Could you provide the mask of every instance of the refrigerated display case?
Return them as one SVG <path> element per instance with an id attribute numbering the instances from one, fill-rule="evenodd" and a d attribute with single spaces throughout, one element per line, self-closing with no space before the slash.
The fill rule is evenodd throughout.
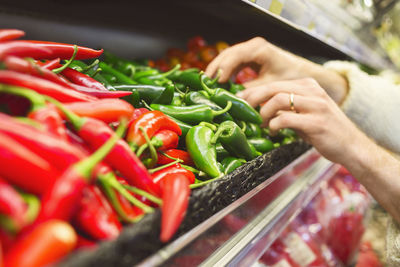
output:
<path id="1" fill-rule="evenodd" d="M 298 0 L 248 1 L 161 1 L 157 2 L 137 1 L 72 1 L 66 2 L 42 1 L 41 5 L 31 2 L 5 0 L 0 5 L 0 20 L 2 27 L 19 28 L 26 30 L 28 38 L 72 43 L 103 48 L 125 58 L 160 58 L 169 47 L 183 47 L 187 39 L 195 35 L 201 35 L 211 42 L 223 40 L 232 44 L 257 36 L 262 36 L 274 43 L 317 62 L 336 59 L 347 60 L 353 59 L 374 69 L 391 68 L 392 64 L 376 46 L 366 45 L 353 30 L 359 26 L 355 20 L 352 27 L 345 27 L 334 18 L 327 16 L 312 2 Z M 228 176 L 193 193 L 187 215 L 175 239 L 166 245 L 158 241 L 160 213 L 156 212 L 146 216 L 137 224 L 126 228 L 116 241 L 102 243 L 97 250 L 76 252 L 62 262 L 60 266 L 131 266 L 135 264 L 142 266 L 185 266 L 189 265 L 216 266 L 251 266 L 260 258 L 318 193 L 339 170 L 340 166 L 325 159 L 305 143 L 297 142 L 277 149 L 250 162 Z"/>

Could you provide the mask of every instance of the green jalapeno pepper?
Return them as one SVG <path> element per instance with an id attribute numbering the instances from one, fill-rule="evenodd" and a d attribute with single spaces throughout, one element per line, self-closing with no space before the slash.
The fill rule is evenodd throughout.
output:
<path id="1" fill-rule="evenodd" d="M 184 100 L 187 105 L 191 105 L 202 104 L 209 106 L 212 110 L 218 111 L 222 110 L 222 108 L 208 98 L 208 93 L 202 90 L 203 91 L 195 91 L 189 92 L 185 95 Z M 222 122 L 228 120 L 233 120 L 232 116 L 227 112 L 215 117 L 216 122 Z"/>
<path id="2" fill-rule="evenodd" d="M 217 104 L 221 106 L 225 106 L 228 101 L 232 101 L 232 107 L 229 112 L 232 116 L 238 120 L 260 124 L 262 123 L 262 119 L 259 113 L 253 108 L 244 100 L 238 97 L 233 94 L 222 88 L 212 89 L 208 87 L 204 81 L 208 77 L 204 73 L 201 77 L 201 84 L 204 90 L 210 95 L 210 99 Z"/>
<path id="3" fill-rule="evenodd" d="M 181 71 L 177 71 L 173 74 L 169 76 L 169 80 L 170 79 L 175 82 L 181 83 L 188 87 L 192 90 L 203 90 L 200 80 L 201 76 L 198 69 L 186 69 L 188 70 Z M 208 86 L 212 86 L 216 81 L 217 80 L 211 80 L 209 77 L 205 76 L 204 81 Z"/>
<path id="4" fill-rule="evenodd" d="M 137 83 L 126 75 L 110 66 L 104 62 L 101 62 L 100 61 L 99 66 L 102 70 L 104 74 L 105 73 L 113 75 L 117 80 L 117 82 L 124 84 L 137 84 Z"/>
<path id="5" fill-rule="evenodd" d="M 219 168 L 218 163 L 216 157 L 216 150 L 215 145 L 212 141 L 214 134 L 212 130 L 205 126 L 199 125 L 191 128 L 186 136 L 186 147 L 197 168 L 199 169 L 211 177 L 214 178 L 221 176 L 222 174 Z"/>
<path id="6" fill-rule="evenodd" d="M 250 138 L 249 137 L 248 142 L 253 145 L 256 150 L 262 153 L 265 153 L 270 151 L 274 149 L 274 143 L 270 140 L 265 138 L 257 137 L 253 137 L 255 138 Z"/>
<path id="7" fill-rule="evenodd" d="M 259 125 L 252 123 L 246 123 L 246 127 L 245 131 L 244 131 L 247 137 L 261 137 L 261 129 Z"/>
<path id="8" fill-rule="evenodd" d="M 229 91 L 234 94 L 238 93 L 239 92 L 244 90 L 245 88 L 244 86 L 240 84 L 236 84 L 231 81 L 229 81 Z"/>
<path id="9" fill-rule="evenodd" d="M 217 157 L 218 161 L 222 161 L 225 158 L 231 155 L 229 153 L 221 144 L 222 143 L 217 143 L 216 145 L 216 149 Z"/>
<path id="10" fill-rule="evenodd" d="M 184 105 L 184 104 L 181 94 L 177 92 L 174 92 L 173 98 L 171 104 L 171 105 L 176 106 L 180 106 Z"/>
<path id="11" fill-rule="evenodd" d="M 221 111 L 216 111 L 212 110 L 209 106 L 205 105 L 180 106 L 165 105 L 155 104 L 150 105 L 152 109 L 158 110 L 170 116 L 186 123 L 192 124 L 194 125 L 204 121 L 207 122 L 212 122 L 215 117 L 220 115 L 226 112 L 231 108 L 232 104 L 228 101 L 225 108 L 220 110 Z"/>
<path id="12" fill-rule="evenodd" d="M 165 87 L 160 86 L 146 85 L 118 85 L 114 86 L 116 90 L 126 90 L 130 91 L 133 90 L 137 90 L 139 94 L 141 99 L 150 104 L 150 103 L 165 104 L 171 104 L 172 100 L 174 96 L 174 87 L 170 85 Z"/>
<path id="13" fill-rule="evenodd" d="M 255 149 L 248 141 L 245 135 L 238 125 L 232 121 L 226 121 L 221 123 L 214 137 L 213 141 L 215 142 L 218 140 L 222 145 L 231 155 L 248 160 L 251 160 L 259 155 Z"/>
<path id="14" fill-rule="evenodd" d="M 247 162 L 243 159 L 241 159 L 233 157 L 227 157 L 223 159 L 221 163 L 224 168 L 224 173 L 227 174 L 231 173 L 233 171 L 239 167 L 243 165 L 243 163 L 245 163 Z"/>

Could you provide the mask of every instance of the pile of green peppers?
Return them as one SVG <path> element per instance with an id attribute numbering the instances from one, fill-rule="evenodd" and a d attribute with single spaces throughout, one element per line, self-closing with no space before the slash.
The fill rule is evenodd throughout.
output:
<path id="1" fill-rule="evenodd" d="M 138 108 L 143 107 L 153 110 L 159 110 L 171 117 L 182 128 L 182 136 L 179 147 L 187 150 L 198 169 L 198 182 L 215 179 L 230 173 L 245 163 L 284 144 L 291 143 L 297 139 L 296 133 L 289 129 L 283 129 L 276 136 L 271 136 L 268 129 L 260 127 L 262 119 L 259 113 L 245 101 L 234 94 L 245 89 L 242 85 L 231 82 L 221 84 L 217 82 L 218 78 L 212 79 L 203 74 L 197 69 L 180 70 L 179 64 L 172 69 L 163 73 L 156 69 L 148 66 L 146 61 L 129 61 L 115 56 L 106 52 L 103 61 L 87 64 L 81 61 L 74 60 L 71 67 L 84 72 L 103 84 L 109 90 L 127 90 L 133 93 L 125 99 Z"/>

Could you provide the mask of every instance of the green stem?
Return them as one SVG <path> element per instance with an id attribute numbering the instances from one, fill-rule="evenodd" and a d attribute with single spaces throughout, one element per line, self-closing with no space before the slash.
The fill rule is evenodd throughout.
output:
<path id="1" fill-rule="evenodd" d="M 44 107 L 46 104 L 45 98 L 40 94 L 34 91 L 29 89 L 6 85 L 0 84 L 0 92 L 19 96 L 23 97 L 27 99 L 31 102 L 32 106 L 31 108 L 31 112 Z"/>
<path id="2" fill-rule="evenodd" d="M 210 84 L 213 85 L 217 82 L 220 77 L 222 73 L 222 69 L 219 68 L 217 72 L 217 74 L 215 78 L 211 80 Z"/>
<path id="3" fill-rule="evenodd" d="M 38 214 L 40 209 L 41 203 L 38 198 L 34 195 L 20 192 L 19 193 L 24 200 L 27 204 L 28 208 L 25 215 L 26 219 L 26 222 L 29 224 L 33 222 L 36 218 Z"/>
<path id="4" fill-rule="evenodd" d="M 220 135 L 226 130 L 230 128 L 231 127 L 223 126 L 222 127 L 220 126 L 217 131 L 214 135 L 212 139 L 211 140 L 211 144 L 216 144 L 216 142 L 217 142 Z"/>
<path id="5" fill-rule="evenodd" d="M 189 171 L 193 172 L 195 174 L 199 174 L 200 172 L 199 170 L 187 165 L 181 164 L 180 164 L 182 167 Z"/>
<path id="6" fill-rule="evenodd" d="M 204 91 L 205 90 L 210 96 L 214 95 L 214 90 L 210 88 L 206 85 L 204 81 L 207 77 L 202 70 L 200 73 L 200 76 L 201 74 L 200 79 L 201 85 Z"/>
<path id="7" fill-rule="evenodd" d="M 158 159 L 157 151 L 156 150 L 153 144 L 152 144 L 150 139 L 143 127 L 139 127 L 139 130 L 142 132 L 143 136 L 145 139 L 150 151 L 151 159 L 150 166 L 154 166 L 156 163 Z"/>
<path id="8" fill-rule="evenodd" d="M 89 70 L 95 66 L 99 64 L 99 60 L 97 58 L 94 62 L 84 68 L 83 68 L 81 72 L 85 73 Z M 92 76 L 94 76 L 93 74 Z"/>
<path id="9" fill-rule="evenodd" d="M 50 97 L 46 96 L 45 95 L 46 100 L 52 103 L 60 110 L 61 110 L 68 119 L 72 124 L 75 130 L 79 131 L 82 127 L 84 124 L 86 120 L 85 119 L 80 117 L 74 113 L 63 106 L 63 104 L 56 100 Z"/>
<path id="10" fill-rule="evenodd" d="M 98 68 L 91 74 L 87 76 L 93 77 L 102 71 L 102 69 L 100 68 Z"/>
<path id="11" fill-rule="evenodd" d="M 149 106 L 144 100 L 141 100 L 141 102 L 145 107 L 146 108 L 150 110 L 151 111 L 155 110 Z"/>
<path id="12" fill-rule="evenodd" d="M 209 128 L 214 132 L 217 130 L 217 126 L 211 123 L 207 122 L 203 122 L 205 121 L 201 122 L 200 121 L 199 125 L 208 127 Z"/>
<path id="13" fill-rule="evenodd" d="M 148 146 L 148 144 L 146 143 L 142 145 L 137 149 L 136 154 L 137 157 L 140 157 L 147 148 Z"/>
<path id="14" fill-rule="evenodd" d="M 77 54 L 78 50 L 78 46 L 76 45 L 74 45 L 74 51 L 72 57 L 62 66 L 58 68 L 52 70 L 53 72 L 57 74 L 61 72 L 67 68 L 72 62 L 75 58 Z"/>
<path id="15" fill-rule="evenodd" d="M 221 110 L 217 111 L 215 111 L 213 110 L 212 112 L 215 118 L 216 115 L 217 116 L 221 115 L 229 111 L 232 106 L 232 102 L 230 101 L 228 101 L 225 108 Z"/>
<path id="16" fill-rule="evenodd" d="M 181 65 L 179 64 L 176 65 L 170 70 L 161 74 L 161 77 L 167 77 L 173 74 L 180 69 Z"/>
<path id="17" fill-rule="evenodd" d="M 240 122 L 242 125 L 241 129 L 244 134 L 247 128 L 247 124 L 243 121 L 240 121 Z"/>
<path id="18" fill-rule="evenodd" d="M 224 176 L 222 175 L 220 176 L 219 176 L 215 178 L 202 182 L 194 184 L 192 184 L 189 186 L 191 189 L 195 189 L 196 188 L 201 187 L 209 183 L 219 179 Z"/>
<path id="19" fill-rule="evenodd" d="M 93 168 L 113 149 L 115 145 L 120 139 L 123 135 L 126 129 L 126 124 L 127 124 L 126 120 L 122 120 L 114 135 L 109 138 L 105 143 L 90 156 L 82 160 L 77 163 L 75 163 L 73 167 L 77 173 L 83 176 L 84 178 L 89 179 L 91 175 Z"/>
<path id="20" fill-rule="evenodd" d="M 156 168 L 150 169 L 147 171 L 152 174 L 156 172 L 171 166 L 177 163 L 184 162 L 180 159 L 176 159 L 175 161 L 165 164 Z"/>
<path id="21" fill-rule="evenodd" d="M 154 203 L 159 205 L 160 207 L 162 204 L 162 199 L 159 198 L 145 191 L 135 187 L 133 187 L 129 185 L 123 185 L 124 188 L 133 193 L 144 197 L 150 201 Z"/>
<path id="22" fill-rule="evenodd" d="M 124 187 L 124 186 L 120 184 L 112 172 L 111 172 L 104 175 L 100 175 L 98 179 L 101 179 L 104 186 L 112 187 L 130 202 L 134 205 L 141 209 L 146 213 L 150 213 L 154 211 L 154 209 L 147 205 L 143 203 L 130 194 Z"/>

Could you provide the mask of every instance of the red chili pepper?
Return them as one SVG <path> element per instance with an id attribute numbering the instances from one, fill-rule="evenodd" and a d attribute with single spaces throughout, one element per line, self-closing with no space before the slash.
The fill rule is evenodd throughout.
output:
<path id="1" fill-rule="evenodd" d="M 118 220 L 117 215 L 112 208 L 103 194 L 98 187 L 91 185 L 93 186 L 86 187 L 83 192 L 83 196 L 80 203 L 80 207 L 74 218 L 74 222 L 78 228 L 97 240 L 111 240 L 116 238 L 121 231 L 122 226 Z"/>
<path id="2" fill-rule="evenodd" d="M 24 267 L 28 266 L 32 267 L 47 266 L 53 264 L 73 250 L 77 242 L 77 236 L 73 228 L 66 222 L 56 220 L 52 220 L 47 222 L 40 224 L 24 237 L 19 239 L 10 249 L 6 254 L 4 258 L 5 267 Z"/>
<path id="3" fill-rule="evenodd" d="M 176 132 L 168 130 L 162 130 L 158 132 L 152 137 L 151 141 L 156 148 L 160 150 L 164 150 L 176 148 L 178 146 L 179 138 L 179 137 Z"/>
<path id="4" fill-rule="evenodd" d="M 177 163 L 173 165 L 158 171 L 152 174 L 153 181 L 157 184 L 160 184 L 163 179 L 169 175 L 178 173 L 184 175 L 188 180 L 191 185 L 195 182 L 195 175 L 190 171 L 184 168 L 178 163 Z"/>
<path id="5" fill-rule="evenodd" d="M 59 219 L 69 221 L 74 214 L 82 197 L 83 190 L 89 184 L 92 173 L 97 164 L 112 150 L 125 130 L 125 125 L 123 125 L 118 128 L 116 133 L 110 138 L 95 152 L 90 156 L 70 166 L 54 183 L 49 190 L 45 192 L 42 198 L 42 205 L 38 217 L 35 222 L 35 224 L 53 219 Z"/>
<path id="6" fill-rule="evenodd" d="M 39 156 L 48 162 L 57 169 L 63 171 L 72 164 L 87 156 L 87 153 L 79 148 L 70 144 L 62 140 L 28 125 L 19 122 L 15 119 L 7 115 L 0 113 L 0 133 L 7 135 L 23 146 L 27 147 Z M 40 189 L 40 183 L 35 183 L 36 187 Z M 34 183 L 33 179 L 29 180 Z"/>
<path id="7" fill-rule="evenodd" d="M 103 121 L 107 123 L 116 122 L 122 117 L 131 118 L 134 113 L 134 108 L 127 102 L 123 100 L 117 99 L 102 99 L 95 102 L 80 102 L 68 103 L 64 104 L 65 107 L 76 114 L 83 117 L 89 117 L 98 119 Z"/>
<path id="8" fill-rule="evenodd" d="M 50 59 L 59 58 L 63 60 L 71 58 L 74 52 L 74 45 L 72 44 L 59 43 L 55 42 L 41 41 L 31 40 L 27 41 L 13 41 L 16 42 L 22 42 L 30 44 L 37 47 L 47 49 L 51 51 L 51 56 L 44 57 L 36 59 Z M 103 53 L 103 49 L 99 50 L 95 50 L 87 47 L 77 46 L 77 53 L 75 59 L 78 60 L 94 58 L 99 57 Z"/>
<path id="9" fill-rule="evenodd" d="M 145 113 L 149 112 L 149 110 L 145 108 L 138 108 L 134 110 L 132 117 L 131 117 L 129 122 L 128 123 L 128 129 L 129 129 L 132 123 L 140 116 Z"/>
<path id="10" fill-rule="evenodd" d="M 9 182 L 16 185 L 29 192 L 40 194 L 49 189 L 59 175 L 59 173 L 52 167 L 50 163 L 33 152 L 26 147 L 15 140 L 5 135 L 0 133 L 0 160 L 1 164 L 0 171 L 0 176 L 4 177 Z"/>
<path id="11" fill-rule="evenodd" d="M 35 63 L 45 69 L 50 70 L 52 70 L 60 66 L 60 59 L 58 58 L 51 60 L 46 60 L 43 62 L 38 61 Z"/>
<path id="12" fill-rule="evenodd" d="M 39 59 L 48 58 L 52 57 L 53 53 L 50 49 L 43 47 L 37 45 L 26 41 L 7 41 L 5 42 L 1 42 L 0 45 L 0 59 L 2 59 L 6 57 L 6 56 L 29 57 L 36 59 Z"/>
<path id="13" fill-rule="evenodd" d="M 98 98 L 118 98 L 130 95 L 133 93 L 129 91 L 103 91 L 96 89 L 91 88 L 78 85 L 71 83 L 70 82 L 70 86 L 75 90 L 78 92 L 83 93 L 90 96 Z"/>
<path id="14" fill-rule="evenodd" d="M 4 63 L 7 69 L 18 72 L 27 74 L 47 80 L 68 88 L 72 88 L 69 83 L 56 74 L 50 70 L 45 68 L 37 64 L 33 64 L 26 60 L 13 56 L 9 56 L 5 58 Z"/>
<path id="15" fill-rule="evenodd" d="M 34 120 L 40 122 L 44 126 L 44 130 L 48 133 L 63 140 L 67 141 L 68 139 L 66 129 L 63 123 L 63 121 L 56 107 L 52 104 L 47 104 L 46 106 L 35 110 L 29 113 L 28 117 Z"/>
<path id="16" fill-rule="evenodd" d="M 188 152 L 182 150 L 174 149 L 170 149 L 162 152 L 169 156 L 177 159 L 183 160 L 183 164 L 191 166 L 194 166 L 194 163 L 190 156 Z M 161 153 L 158 153 L 158 159 L 157 164 L 162 165 L 164 165 L 170 163 L 174 161 L 173 159 L 167 157 Z"/>
<path id="17" fill-rule="evenodd" d="M 12 40 L 17 39 L 25 35 L 25 32 L 21 30 L 15 29 L 0 29 L 0 42 Z"/>
<path id="18" fill-rule="evenodd" d="M 82 249 L 96 249 L 98 246 L 98 244 L 94 241 L 84 237 L 78 234 L 77 245 L 76 243 L 75 249 L 79 250 Z"/>
<path id="19" fill-rule="evenodd" d="M 65 70 L 60 73 L 65 76 L 68 80 L 75 84 L 95 89 L 102 91 L 108 91 L 104 86 L 103 84 L 94 79 L 89 76 L 74 69 L 70 68 L 66 68 Z"/>
<path id="20" fill-rule="evenodd" d="M 120 172 L 127 181 L 132 185 L 156 195 L 160 195 L 160 188 L 154 184 L 146 168 L 132 151 L 127 143 L 123 139 L 119 139 L 116 145 L 105 159 L 105 162 Z M 105 123 L 99 120 L 91 118 L 81 118 L 61 105 L 57 106 L 62 110 L 80 136 L 92 149 L 96 149 L 102 145 L 108 139 L 116 133 Z"/>
<path id="21" fill-rule="evenodd" d="M 28 111 L 30 107 L 30 103 L 27 99 L 16 96 L 13 95 L 0 93 L 0 105 L 4 106 L 8 112 L 7 113 L 13 116 L 25 116 L 26 112 Z"/>
<path id="22" fill-rule="evenodd" d="M 140 129 L 142 127 L 147 134 L 149 138 L 153 137 L 155 133 L 161 130 L 170 130 L 176 132 L 179 136 L 183 133 L 180 128 L 176 123 L 163 113 L 159 111 L 155 110 L 156 111 L 150 111 L 141 115 L 130 125 L 127 136 L 127 141 L 135 148 L 136 148 L 146 143 L 146 141 Z"/>
<path id="23" fill-rule="evenodd" d="M 50 81 L 33 76 L 13 71 L 5 70 L 0 70 L 0 83 L 2 83 L 14 85 L 29 88 L 41 94 L 47 95 L 59 101 L 63 102 L 96 101 L 98 98 L 91 96 L 87 95 L 60 85 Z"/>
<path id="24" fill-rule="evenodd" d="M 14 242 L 15 240 L 15 236 L 1 228 L 0 229 L 0 242 L 2 246 L 2 250 L 4 254 L 7 253 L 7 252 Z"/>
<path id="25" fill-rule="evenodd" d="M 189 181 L 186 175 L 179 173 L 172 173 L 165 176 L 161 181 L 161 186 L 163 193 L 162 200 L 163 198 L 162 213 L 161 230 L 160 239 L 162 242 L 166 242 L 171 239 L 177 230 L 185 215 L 189 200 L 190 192 Z"/>
<path id="26" fill-rule="evenodd" d="M 24 201 L 20 195 L 13 187 L 0 177 L 0 213 L 4 214 L 8 216 L 16 223 L 18 228 L 21 228 L 25 223 L 25 215 L 27 208 L 27 206 Z"/>

